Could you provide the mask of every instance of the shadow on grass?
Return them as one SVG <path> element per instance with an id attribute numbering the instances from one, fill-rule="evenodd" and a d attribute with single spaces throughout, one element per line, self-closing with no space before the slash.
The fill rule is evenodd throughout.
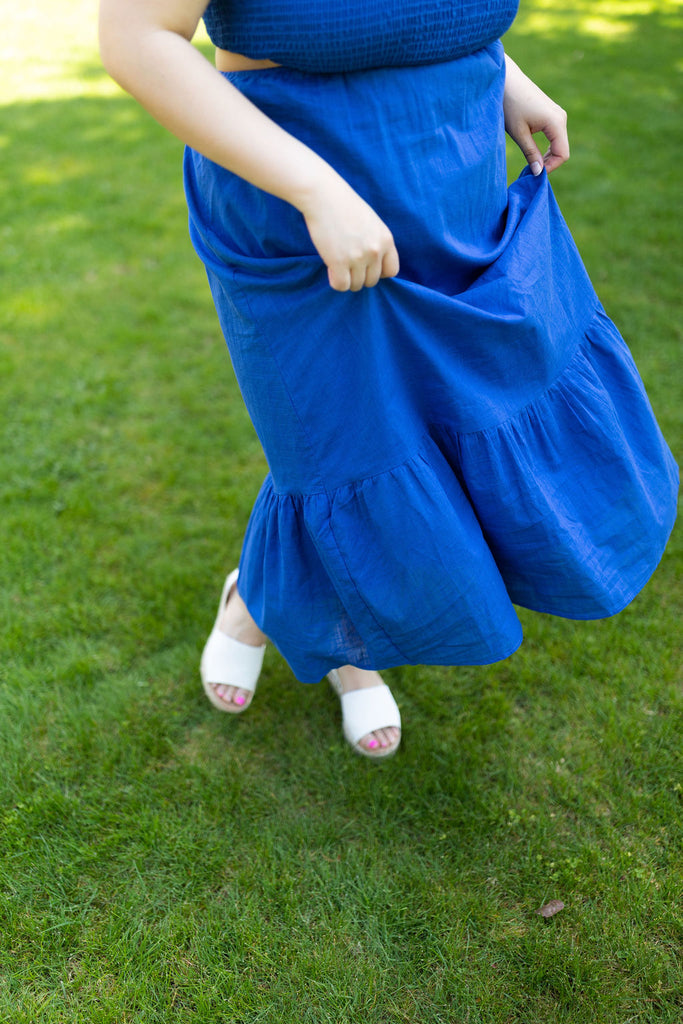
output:
<path id="1" fill-rule="evenodd" d="M 555 1022 L 640 1019 L 674 1023 L 681 1013 L 675 912 L 680 865 L 677 654 L 679 541 L 641 597 L 618 620 L 575 624 L 522 612 L 528 641 L 508 662 L 482 669 L 398 669 L 388 674 L 404 709 L 405 741 L 401 755 L 381 767 L 353 759 L 340 737 L 338 706 L 327 688 L 298 686 L 280 659 L 269 650 L 257 705 L 245 719 L 227 720 L 207 707 L 198 685 L 196 661 L 223 572 L 236 560 L 246 519 L 265 467 L 228 365 L 201 267 L 189 249 L 180 173 L 181 147 L 126 98 L 85 98 L 5 106 L 0 131 L 4 186 L 0 194 L 0 413 L 5 441 L 0 452 L 0 610 L 7 625 L 0 640 L 2 777 L 2 1010 L 13 1020 L 191 1021 L 260 1020 Z M 545 3 L 534 3 L 506 40 L 513 57 L 569 109 L 575 135 L 573 162 L 553 179 L 599 288 L 632 344 L 662 423 L 680 437 L 680 411 L 671 386 L 676 358 L 680 227 L 676 217 L 679 127 L 674 86 L 678 47 L 664 4 L 644 15 L 623 4 L 615 19 L 630 29 L 608 38 L 579 28 L 578 18 L 608 7 L 576 3 L 562 15 Z M 533 914 L 542 901 L 561 895 L 568 908 L 551 923 Z M 94 64 L 83 69 L 84 82 L 103 74 Z"/>

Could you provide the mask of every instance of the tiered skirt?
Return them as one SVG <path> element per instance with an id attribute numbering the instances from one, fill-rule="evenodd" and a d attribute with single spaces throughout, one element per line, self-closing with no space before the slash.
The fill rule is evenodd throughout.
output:
<path id="1" fill-rule="evenodd" d="M 392 229 L 401 261 L 400 275 L 360 292 L 334 292 L 299 211 L 187 149 L 185 175 L 192 239 L 204 264 L 238 381 L 270 468 L 250 518 L 240 562 L 239 589 L 253 616 L 303 682 L 314 682 L 341 663 L 376 669 L 402 664 L 483 664 L 506 658 L 523 639 L 514 605 L 583 620 L 615 614 L 635 597 L 659 562 L 674 520 L 678 475 L 627 347 L 598 301 L 545 176 L 525 173 L 507 188 L 502 103 L 505 64 L 500 43 L 458 60 L 421 67 L 314 76 L 282 68 L 233 73 L 226 76 L 261 109 L 332 163 Z"/>

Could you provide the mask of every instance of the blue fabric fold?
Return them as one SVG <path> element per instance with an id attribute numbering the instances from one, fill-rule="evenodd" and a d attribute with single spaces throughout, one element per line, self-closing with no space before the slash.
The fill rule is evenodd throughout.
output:
<path id="1" fill-rule="evenodd" d="M 409 69 L 383 69 L 347 75 L 307 75 L 282 69 L 234 74 L 230 79 L 258 106 L 330 161 L 391 226 L 401 260 L 400 275 L 357 293 L 334 293 L 299 212 L 188 150 L 185 173 L 192 240 L 204 263 L 240 387 L 271 470 L 252 511 L 240 562 L 240 591 L 252 614 L 303 682 L 314 682 L 342 663 L 377 669 L 400 664 L 483 664 L 509 656 L 523 639 L 514 604 L 574 619 L 614 615 L 631 600 L 656 568 L 674 521 L 678 475 L 627 347 L 600 305 L 544 173 L 536 178 L 526 171 L 507 188 L 502 117 L 503 51 L 498 43 L 459 60 Z"/>

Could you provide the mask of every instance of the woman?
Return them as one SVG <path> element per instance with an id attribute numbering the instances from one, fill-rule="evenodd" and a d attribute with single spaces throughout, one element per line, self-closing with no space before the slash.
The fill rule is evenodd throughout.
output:
<path id="1" fill-rule="evenodd" d="M 200 670 L 212 704 L 235 714 L 251 702 L 268 635 L 304 683 L 328 675 L 341 696 L 345 735 L 356 751 L 375 758 L 394 753 L 401 735 L 398 708 L 376 669 L 401 664 L 482 664 L 509 656 L 522 640 L 513 603 L 575 619 L 615 614 L 636 595 L 660 559 L 674 516 L 677 473 L 626 347 L 599 304 L 548 187 L 547 175 L 569 157 L 564 113 L 505 56 L 498 40 L 515 18 L 517 0 L 351 0 L 196 0 L 101 0 L 101 49 L 105 66 L 157 119 L 186 142 L 185 180 L 193 242 L 204 263 L 242 392 L 271 469 L 252 512 L 237 573 L 228 576 Z M 519 144 L 530 166 L 507 191 L 503 127 Z M 218 51 L 214 69 L 189 42 L 202 15 Z M 531 137 L 539 130 L 551 143 L 544 158 Z"/>

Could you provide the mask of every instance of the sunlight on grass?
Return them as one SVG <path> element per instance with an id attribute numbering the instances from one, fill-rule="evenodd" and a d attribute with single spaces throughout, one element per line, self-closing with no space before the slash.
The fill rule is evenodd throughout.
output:
<path id="1" fill-rule="evenodd" d="M 43 0 L 27 0 L 3 20 L 3 34 L 0 46 L 0 105 L 35 99 L 59 99 L 77 96 L 110 96 L 120 94 L 120 90 L 103 69 L 98 58 L 97 27 L 98 0 L 71 0 L 67 3 L 46 4 Z M 194 40 L 201 44 L 206 38 L 202 24 Z"/>
<path id="2" fill-rule="evenodd" d="M 110 96 L 120 94 L 120 90 L 104 71 L 97 56 L 97 0 L 72 0 L 67 4 L 48 5 L 42 0 L 27 0 L 3 24 L 3 40 L 0 44 L 0 94 L 3 104 L 43 98 L 57 99 L 78 96 Z M 566 29 L 607 40 L 622 40 L 638 32 L 638 17 L 656 14 L 664 18 L 672 29 L 683 27 L 683 0 L 577 0 L 569 5 L 553 0 L 521 0 L 516 33 L 551 34 Z M 195 37 L 195 43 L 207 45 L 208 41 L 202 22 Z"/>
<path id="3" fill-rule="evenodd" d="M 267 466 L 232 376 L 202 267 L 191 251 L 181 179 L 182 147 L 106 77 L 97 52 L 97 0 L 22 0 L 4 20 L 0 44 L 0 411 L 4 441 L 0 451 L 0 1021 L 15 1024 L 282 1024 L 451 1024 L 680 1024 L 683 975 L 680 953 L 681 846 L 680 528 L 644 593 L 617 618 L 580 624 L 520 610 L 527 642 L 512 659 L 487 667 L 395 669 L 388 678 L 405 712 L 405 745 L 399 757 L 380 767 L 353 758 L 340 733 L 338 708 L 328 687 L 299 687 L 274 649 L 267 652 L 257 709 L 238 722 L 212 712 L 199 686 L 198 661 L 221 575 L 239 555 L 243 531 Z M 683 452 L 677 378 L 680 347 L 680 118 L 675 71 L 683 69 L 678 32 L 683 2 L 521 0 L 521 17 L 508 35 L 510 52 L 571 114 L 573 158 L 552 182 L 603 300 L 631 345 L 668 440 Z M 564 901 L 563 912 L 546 921 L 534 911 L 553 898 Z M 511 146 L 514 174 L 524 160 Z"/>
<path id="4" fill-rule="evenodd" d="M 570 4 L 564 4 L 554 0 L 521 0 L 519 20 L 516 24 L 516 30 L 536 34 L 552 34 L 564 28 L 590 36 L 598 37 L 606 41 L 613 40 L 620 41 L 636 33 L 638 29 L 638 17 L 652 15 L 667 16 L 671 27 L 683 27 L 683 0 L 575 0 Z"/>
<path id="5" fill-rule="evenodd" d="M 103 73 L 99 73 L 94 61 L 97 44 L 97 5 L 95 0 L 72 0 L 67 4 L 47 5 L 39 0 L 27 0 L 3 24 L 3 42 L 0 46 L 0 88 L 5 103 L 45 97 L 58 98 L 79 95 L 96 95 L 111 94 L 115 88 Z"/>

